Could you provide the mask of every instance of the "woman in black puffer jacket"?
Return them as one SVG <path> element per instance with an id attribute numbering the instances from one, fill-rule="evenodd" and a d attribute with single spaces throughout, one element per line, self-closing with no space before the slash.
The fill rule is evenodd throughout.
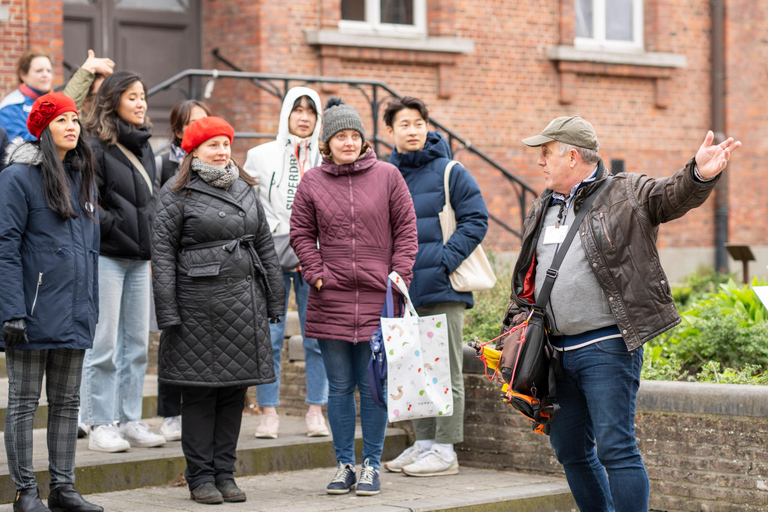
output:
<path id="1" fill-rule="evenodd" d="M 158 325 L 162 330 L 160 343 L 159 378 L 162 383 L 182 386 L 182 446 L 187 462 L 186 478 L 194 500 L 201 503 L 245 501 L 245 494 L 235 485 L 233 474 L 246 387 L 275 381 L 268 321 L 278 321 L 284 313 L 285 290 L 282 274 L 266 218 L 251 177 L 239 169 L 229 156 L 234 129 L 223 119 L 212 116 L 196 121 L 187 127 L 181 146 L 187 152 L 178 175 L 168 181 L 160 194 L 153 244 L 153 285 Z"/>
<path id="2" fill-rule="evenodd" d="M 86 354 L 81 392 L 81 420 L 93 427 L 89 440 L 89 449 L 110 452 L 127 450 L 130 446 L 147 447 L 162 445 L 166 441 L 163 437 L 150 431 L 141 421 L 143 384 L 146 370 L 149 328 L 151 232 L 155 206 L 153 184 L 155 177 L 155 158 L 149 143 L 151 125 L 146 116 L 145 87 L 136 73 L 121 71 L 108 76 L 100 87 L 85 124 L 97 163 L 101 237 L 99 262 L 100 312 L 93 348 Z M 120 422 L 118 432 L 114 422 Z"/>

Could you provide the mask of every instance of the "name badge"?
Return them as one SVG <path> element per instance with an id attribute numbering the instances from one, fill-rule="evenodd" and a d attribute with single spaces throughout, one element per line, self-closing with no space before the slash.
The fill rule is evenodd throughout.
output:
<path id="1" fill-rule="evenodd" d="M 545 234 L 543 244 L 561 244 L 564 240 L 567 234 L 569 227 L 566 225 L 562 225 L 558 227 L 554 226 L 548 226 L 545 231 Z"/>

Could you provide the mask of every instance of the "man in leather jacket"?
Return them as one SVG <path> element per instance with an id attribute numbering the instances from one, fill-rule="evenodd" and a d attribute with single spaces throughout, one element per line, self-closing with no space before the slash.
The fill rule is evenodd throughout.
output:
<path id="1" fill-rule="evenodd" d="M 643 344 L 680 322 L 656 248 L 659 224 L 678 218 L 704 203 L 715 186 L 731 154 L 740 144 L 731 138 L 713 146 L 714 134 L 710 130 L 696 155 L 684 168 L 667 178 L 654 179 L 634 172 L 613 176 L 589 208 L 559 270 L 546 308 L 551 341 L 558 352 L 563 373 L 557 377 L 557 397 L 561 409 L 551 426 L 550 440 L 579 508 L 585 511 L 648 511 L 649 481 L 634 435 L 635 405 L 642 365 Z M 504 323 L 507 330 L 517 321 L 512 318 L 533 305 L 549 268 L 581 204 L 608 178 L 608 172 L 600 159 L 598 138 L 590 122 L 574 116 L 554 119 L 540 135 L 522 140 L 526 145 L 541 148 L 538 163 L 545 177 L 546 190 L 536 199 L 524 222 L 521 250 L 513 273 L 512 292 Z"/>

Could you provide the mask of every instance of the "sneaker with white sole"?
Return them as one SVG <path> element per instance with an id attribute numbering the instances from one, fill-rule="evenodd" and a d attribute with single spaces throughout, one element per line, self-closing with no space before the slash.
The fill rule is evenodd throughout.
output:
<path id="1" fill-rule="evenodd" d="M 321 437 L 330 435 L 329 431 L 322 413 L 311 413 L 306 413 L 305 420 L 307 431 L 307 437 Z"/>
<path id="2" fill-rule="evenodd" d="M 163 423 L 159 430 L 161 435 L 165 438 L 166 441 L 176 441 L 181 439 L 181 416 L 173 416 L 171 417 L 165 417 Z"/>
<path id="3" fill-rule="evenodd" d="M 416 461 L 422 454 L 426 453 L 426 450 L 421 450 L 417 445 L 413 445 L 405 450 L 394 460 L 384 463 L 384 467 L 391 472 L 401 472 L 403 467 Z"/>
<path id="4" fill-rule="evenodd" d="M 370 496 L 380 494 L 380 486 L 379 471 L 373 467 L 369 465 L 369 459 L 365 459 L 361 471 L 361 476 L 356 488 L 356 495 L 361 496 Z"/>
<path id="5" fill-rule="evenodd" d="M 110 453 L 127 451 L 130 447 L 130 443 L 123 438 L 115 425 L 110 424 L 94 426 L 91 431 L 89 437 L 88 446 L 89 450 L 93 451 L 110 452 Z"/>
<path id="6" fill-rule="evenodd" d="M 156 434 L 150 431 L 148 425 L 140 421 L 134 421 L 121 424 L 120 430 L 124 439 L 129 442 L 131 447 L 140 447 L 145 448 L 162 446 L 166 441 L 162 435 Z"/>
<path id="7" fill-rule="evenodd" d="M 402 468 L 402 472 L 410 476 L 418 476 L 422 477 L 433 476 L 450 475 L 459 473 L 459 466 L 456 453 L 454 452 L 450 461 L 445 460 L 438 449 L 433 448 L 424 454 L 414 462 Z"/>
<path id="8" fill-rule="evenodd" d="M 259 426 L 257 428 L 255 435 L 256 438 L 268 438 L 275 439 L 278 437 L 279 421 L 279 416 L 276 414 L 262 414 L 260 420 Z"/>
<path id="9" fill-rule="evenodd" d="M 349 493 L 351 489 L 355 489 L 356 479 L 355 470 L 353 464 L 345 464 L 339 463 L 335 474 L 332 480 L 326 488 L 328 494 L 337 495 Z"/>
<path id="10" fill-rule="evenodd" d="M 77 438 L 80 439 L 87 437 L 88 435 L 89 428 L 87 427 L 89 426 L 84 423 L 78 423 L 77 430 Z"/>

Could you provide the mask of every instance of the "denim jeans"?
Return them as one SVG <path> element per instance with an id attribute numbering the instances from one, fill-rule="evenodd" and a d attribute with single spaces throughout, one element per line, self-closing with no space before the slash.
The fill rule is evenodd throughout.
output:
<path id="1" fill-rule="evenodd" d="M 557 396 L 561 409 L 552 426 L 550 440 L 559 461 L 563 465 L 569 486 L 580 510 L 594 512 L 612 511 L 621 512 L 648 512 L 650 486 L 648 476 L 636 443 L 634 426 L 636 397 L 639 386 L 643 357 L 643 348 L 629 353 L 622 338 L 613 338 L 574 350 L 560 353 L 564 375 L 557 379 Z"/>
<path id="2" fill-rule="evenodd" d="M 91 425 L 104 425 L 119 421 L 124 422 L 141 420 L 142 414 L 142 398 L 147 362 L 150 308 L 150 262 L 99 256 L 99 316 L 92 349 L 86 351 L 81 389 L 81 421 Z"/>
<path id="3" fill-rule="evenodd" d="M 307 390 L 306 403 L 310 405 L 326 405 L 328 398 L 328 383 L 324 363 L 317 340 L 305 337 L 305 328 L 307 304 L 310 286 L 302 277 L 300 272 L 283 272 L 284 281 L 286 290 L 285 309 L 287 313 L 292 279 L 297 302 L 305 355 L 306 385 Z M 256 386 L 257 398 L 259 407 L 279 407 L 281 359 L 285 333 L 286 317 L 283 315 L 281 323 L 269 324 L 271 338 L 274 369 L 277 380 L 272 383 Z"/>
<path id="4" fill-rule="evenodd" d="M 329 391 L 327 410 L 337 462 L 344 464 L 355 464 L 355 441 L 356 407 L 354 393 L 356 385 L 360 395 L 360 414 L 363 439 L 363 460 L 369 459 L 369 465 L 379 470 L 388 419 L 387 412 L 376 405 L 371 397 L 367 365 L 371 357 L 371 350 L 368 341 L 355 344 L 345 341 L 320 339 L 319 342 L 328 379 Z"/>

